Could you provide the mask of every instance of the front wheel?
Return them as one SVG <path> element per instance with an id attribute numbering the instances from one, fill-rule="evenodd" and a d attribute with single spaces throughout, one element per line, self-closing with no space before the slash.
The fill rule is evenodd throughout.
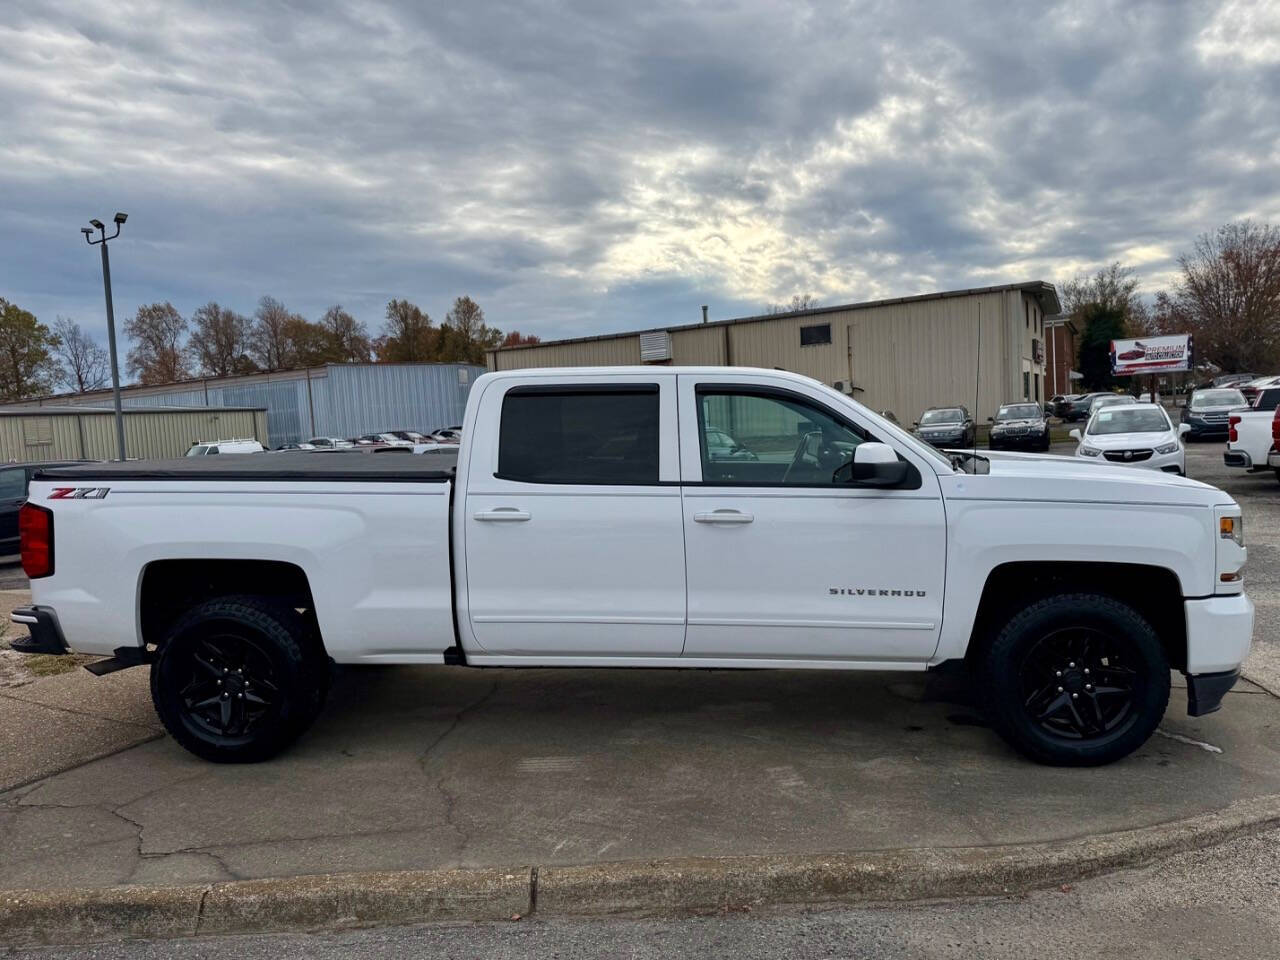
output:
<path id="1" fill-rule="evenodd" d="M 1170 666 L 1154 629 L 1134 608 L 1112 598 L 1094 594 L 1064 594 L 1044 598 L 1010 617 L 982 658 L 979 670 L 994 728 L 1011 745 L 1034 761 L 1056 766 L 1089 766 L 1106 764 L 1125 757 L 1146 742 L 1164 715 L 1170 692 Z"/>
<path id="2" fill-rule="evenodd" d="M 293 608 L 265 597 L 236 596 L 211 599 L 193 607 L 175 621 L 151 668 L 151 694 L 157 713 L 171 736 L 190 752 L 213 762 L 258 762 L 276 755 L 300 736 L 317 716 L 325 696 L 327 659 L 304 619 Z"/>

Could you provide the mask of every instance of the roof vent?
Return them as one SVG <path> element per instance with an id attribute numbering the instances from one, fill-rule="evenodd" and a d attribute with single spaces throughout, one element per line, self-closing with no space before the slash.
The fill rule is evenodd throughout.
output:
<path id="1" fill-rule="evenodd" d="M 665 330 L 640 333 L 640 358 L 642 363 L 661 362 L 671 360 L 671 340 L 669 332 Z"/>

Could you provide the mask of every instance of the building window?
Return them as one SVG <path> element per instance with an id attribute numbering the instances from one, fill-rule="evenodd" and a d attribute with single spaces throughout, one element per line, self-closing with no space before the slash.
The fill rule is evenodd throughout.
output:
<path id="1" fill-rule="evenodd" d="M 1039 403 L 1040 397 L 1040 374 L 1035 374 L 1033 379 L 1034 387 L 1034 400 Z"/>
<path id="2" fill-rule="evenodd" d="M 24 444 L 28 446 L 38 446 L 51 445 L 53 441 L 52 421 L 51 417 L 39 417 L 35 418 L 23 418 L 22 425 Z"/>
<path id="3" fill-rule="evenodd" d="M 1022 374 L 1023 384 L 1023 400 L 1030 400 L 1030 393 L 1031 389 L 1030 384 L 1030 379 L 1031 375 L 1029 371 L 1024 370 Z"/>
<path id="4" fill-rule="evenodd" d="M 501 479 L 532 483 L 583 484 L 657 484 L 659 465 L 659 386 L 641 384 L 621 389 L 544 390 L 539 388 L 513 388 L 504 397 L 500 424 L 498 474 Z"/>
<path id="5" fill-rule="evenodd" d="M 1030 329 L 1030 308 L 1028 302 L 1024 301 L 1024 310 L 1025 326 Z"/>
<path id="6" fill-rule="evenodd" d="M 807 346 L 828 344 L 832 343 L 831 324 L 824 324 L 800 327 L 800 340 L 801 346 Z"/>

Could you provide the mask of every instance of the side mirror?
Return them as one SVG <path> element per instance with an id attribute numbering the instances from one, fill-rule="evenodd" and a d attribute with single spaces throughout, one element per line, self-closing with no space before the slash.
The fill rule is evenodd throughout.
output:
<path id="1" fill-rule="evenodd" d="M 1069 431 L 1069 437 L 1079 442 L 1082 440 L 1081 432 L 1078 428 L 1074 428 Z"/>
<path id="2" fill-rule="evenodd" d="M 1178 433 L 1180 438 L 1191 432 L 1191 425 L 1186 423 L 1180 423 L 1178 429 Z"/>
<path id="3" fill-rule="evenodd" d="M 899 459 L 893 448 L 886 444 L 872 441 L 867 441 L 854 448 L 850 480 L 853 484 L 872 487 L 892 487 L 903 483 L 907 477 L 909 465 L 906 461 Z"/>
<path id="4" fill-rule="evenodd" d="M 987 422 L 992 423 L 994 422 L 994 417 L 989 417 L 987 418 Z"/>

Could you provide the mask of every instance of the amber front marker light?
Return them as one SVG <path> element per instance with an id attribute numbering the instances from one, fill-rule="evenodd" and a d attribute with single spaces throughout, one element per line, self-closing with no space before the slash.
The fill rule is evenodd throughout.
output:
<path id="1" fill-rule="evenodd" d="M 1243 545 L 1243 527 L 1242 518 L 1229 516 L 1224 516 L 1220 518 L 1220 537 L 1223 539 L 1233 539 L 1238 545 Z"/>
<path id="2" fill-rule="evenodd" d="M 1243 578 L 1243 570 L 1238 570 L 1234 572 L 1220 574 L 1220 582 L 1240 582 Z"/>

